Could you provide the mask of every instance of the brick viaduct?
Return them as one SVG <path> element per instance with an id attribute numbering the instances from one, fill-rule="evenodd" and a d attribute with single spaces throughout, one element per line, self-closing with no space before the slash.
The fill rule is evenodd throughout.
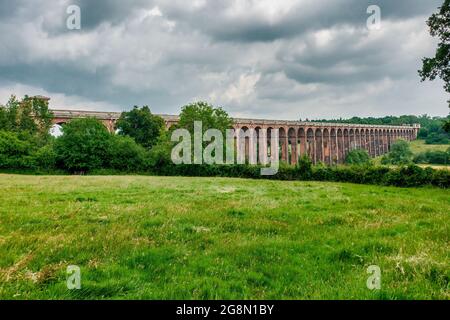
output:
<path id="1" fill-rule="evenodd" d="M 417 139 L 417 135 L 421 125 L 386 126 L 374 125 L 328 123 L 270 120 L 247 119 L 234 118 L 234 130 L 254 131 L 258 135 L 262 133 L 268 137 L 267 145 L 256 148 L 270 148 L 270 134 L 272 129 L 279 129 L 281 160 L 294 164 L 298 161 L 298 156 L 306 155 L 315 163 L 322 162 L 328 164 L 342 163 L 349 151 L 360 148 L 367 150 L 371 157 L 379 156 L 388 152 L 391 146 L 396 140 L 401 139 L 409 141 Z M 60 110 L 52 110 L 54 115 L 53 124 L 63 124 L 75 118 L 92 117 L 96 118 L 103 122 L 110 132 L 114 132 L 116 120 L 120 117 L 120 112 L 107 112 Z M 160 115 L 165 121 L 167 129 L 178 122 L 178 116 L 170 115 Z M 247 138 L 245 143 L 247 157 L 250 143 Z"/>

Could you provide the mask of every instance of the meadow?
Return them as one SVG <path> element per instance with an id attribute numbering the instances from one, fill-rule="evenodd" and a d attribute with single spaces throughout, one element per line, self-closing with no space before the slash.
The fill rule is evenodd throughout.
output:
<path id="1" fill-rule="evenodd" d="M 149 177 L 141 176 L 36 176 L 0 174 L 0 299 L 450 299 L 450 192 L 442 188 L 405 188 L 317 182 L 253 180 L 218 178 Z M 66 282 L 68 265 L 78 265 L 81 270 L 81 290 L 67 290 Z M 381 270 L 381 290 L 369 290 L 366 285 L 369 265 L 378 265 Z"/>
<path id="2" fill-rule="evenodd" d="M 410 142 L 411 151 L 415 154 L 428 151 L 441 151 L 445 152 L 446 151 L 450 148 L 450 144 L 443 144 L 431 145 L 426 144 L 424 140 L 415 140 Z"/>

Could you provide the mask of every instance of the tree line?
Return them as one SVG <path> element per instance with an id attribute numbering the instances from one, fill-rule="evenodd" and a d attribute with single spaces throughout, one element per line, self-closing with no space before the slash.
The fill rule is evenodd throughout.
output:
<path id="1" fill-rule="evenodd" d="M 179 124 L 167 130 L 163 119 L 151 113 L 150 107 L 135 107 L 130 111 L 122 113 L 116 124 L 117 134 L 109 132 L 99 120 L 92 118 L 82 118 L 73 120 L 63 126 L 61 137 L 55 138 L 49 134 L 53 116 L 48 107 L 48 100 L 26 97 L 19 101 L 13 96 L 5 106 L 0 106 L 0 170 L 5 171 L 58 174 L 137 174 L 236 177 L 259 179 L 261 166 L 245 164 L 241 165 L 174 165 L 171 159 L 172 149 L 176 142 L 171 141 L 172 129 L 183 128 L 193 133 L 195 121 L 202 121 L 202 130 L 217 129 L 223 132 L 232 127 L 232 120 L 224 110 L 203 102 L 193 103 L 182 107 Z M 413 186 L 432 185 L 443 187 L 450 187 L 450 171 L 444 170 L 422 169 L 416 166 L 410 161 L 403 161 L 405 157 L 410 159 L 409 153 L 405 156 L 402 145 L 407 142 L 400 142 L 393 146 L 393 151 L 389 156 L 389 163 L 403 165 L 397 168 L 374 166 L 366 150 L 353 150 L 347 157 L 347 165 L 339 166 L 312 165 L 308 158 L 300 158 L 296 166 L 282 164 L 277 175 L 264 178 L 284 180 L 310 180 L 351 182 L 403 186 Z"/>
<path id="2" fill-rule="evenodd" d="M 396 125 L 394 126 L 407 125 L 420 124 L 421 128 L 418 134 L 418 138 L 425 140 L 426 144 L 450 144 L 450 133 L 444 130 L 446 124 L 450 119 L 450 115 L 446 117 L 432 117 L 425 114 L 420 116 L 410 115 L 395 116 L 375 117 L 367 117 L 363 118 L 359 117 L 354 117 L 347 119 L 341 119 L 343 118 L 328 120 L 314 120 L 318 122 L 326 122 L 330 123 L 335 122 L 341 123 L 356 124 L 383 125 Z"/>

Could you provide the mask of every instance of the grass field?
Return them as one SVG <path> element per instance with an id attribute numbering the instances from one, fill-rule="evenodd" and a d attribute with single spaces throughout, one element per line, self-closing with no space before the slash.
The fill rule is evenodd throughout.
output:
<path id="1" fill-rule="evenodd" d="M 411 142 L 410 143 L 411 151 L 416 155 L 423 152 L 432 151 L 447 151 L 450 147 L 450 145 L 427 145 L 424 140 L 416 140 Z M 443 165 L 423 164 L 419 164 L 419 166 L 423 168 L 430 167 L 434 169 L 441 170 L 450 170 L 450 165 Z"/>
<path id="2" fill-rule="evenodd" d="M 428 151 L 446 151 L 450 148 L 450 144 L 441 145 L 427 145 L 424 140 L 416 140 L 410 142 L 411 151 L 415 154 Z"/>
<path id="3" fill-rule="evenodd" d="M 427 145 L 424 140 L 415 140 L 410 142 L 409 141 L 411 151 L 412 151 L 414 155 L 416 155 L 423 152 L 432 151 L 447 151 L 450 147 L 450 145 Z M 424 164 L 419 164 L 418 166 L 425 168 L 429 167 L 438 170 L 450 170 L 450 165 L 444 165 Z M 382 156 L 380 156 L 373 159 L 374 164 L 379 165 L 381 165 Z"/>
<path id="4" fill-rule="evenodd" d="M 122 177 L 38 176 L 0 175 L 0 299 L 303 299 L 450 299 L 450 191 L 432 188 L 412 189 L 332 183 L 265 181 L 217 178 L 148 177 L 132 176 Z M 366 288 L 367 268 L 371 265 L 379 265 L 382 273 L 381 291 L 372 291 Z M 81 267 L 81 290 L 68 290 L 66 286 L 66 269 L 69 264 Z"/>

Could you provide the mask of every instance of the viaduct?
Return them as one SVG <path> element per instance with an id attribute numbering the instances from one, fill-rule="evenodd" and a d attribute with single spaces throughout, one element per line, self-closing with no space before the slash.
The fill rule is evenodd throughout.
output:
<path id="1" fill-rule="evenodd" d="M 267 145 L 256 147 L 260 149 L 268 148 L 270 155 L 270 132 L 274 129 L 279 129 L 280 149 L 280 159 L 291 164 L 296 164 L 299 156 L 307 155 L 315 163 L 322 162 L 326 164 L 335 164 L 344 162 L 345 158 L 349 151 L 360 148 L 367 150 L 371 157 L 379 156 L 388 152 L 392 144 L 399 139 L 410 141 L 417 139 L 418 132 L 421 126 L 417 124 L 413 125 L 390 126 L 310 122 L 252 119 L 246 119 L 234 118 L 234 130 L 254 131 L 257 135 L 263 133 L 267 138 Z M 99 119 L 112 133 L 115 129 L 115 122 L 120 118 L 121 112 L 106 112 L 63 110 L 52 110 L 54 114 L 53 124 L 61 125 L 75 118 L 93 117 Z M 172 115 L 160 115 L 165 121 L 167 129 L 178 122 L 178 116 Z M 250 144 L 247 137 L 245 145 L 247 157 Z M 253 159 L 254 163 L 259 162 L 258 159 Z"/>

